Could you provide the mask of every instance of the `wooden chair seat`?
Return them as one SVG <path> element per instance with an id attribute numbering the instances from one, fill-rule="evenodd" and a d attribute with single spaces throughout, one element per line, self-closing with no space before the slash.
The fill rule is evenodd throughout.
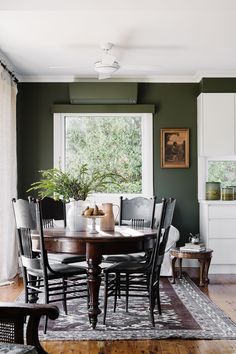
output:
<path id="1" fill-rule="evenodd" d="M 71 276 L 82 275 L 86 275 L 87 273 L 85 268 L 63 264 L 57 263 L 59 264 L 50 264 L 50 268 L 47 271 L 47 275 L 48 279 L 55 279 L 59 277 L 57 276 L 62 276 L 64 275 L 66 277 Z M 43 270 L 41 269 L 34 269 L 28 268 L 27 270 L 29 274 L 39 277 L 43 277 Z"/>
<path id="2" fill-rule="evenodd" d="M 86 256 L 84 255 L 79 255 L 73 254 L 75 255 L 70 254 L 56 253 L 48 253 L 48 257 L 49 261 L 54 262 L 52 261 L 65 264 L 67 264 L 79 262 L 85 261 L 86 260 Z"/>

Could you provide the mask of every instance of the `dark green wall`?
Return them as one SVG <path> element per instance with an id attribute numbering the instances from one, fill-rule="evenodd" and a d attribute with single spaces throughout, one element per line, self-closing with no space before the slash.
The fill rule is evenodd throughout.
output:
<path id="1" fill-rule="evenodd" d="M 32 182 L 38 180 L 39 176 L 38 171 L 42 169 L 47 169 L 53 167 L 53 117 L 51 113 L 51 105 L 54 103 L 69 103 L 69 93 L 68 84 L 60 83 L 54 84 L 38 83 L 28 84 L 18 84 L 17 107 L 17 111 L 18 165 L 18 192 L 20 197 L 26 197 L 26 191 Z"/>
<path id="2" fill-rule="evenodd" d="M 197 194 L 197 98 L 199 91 L 199 84 L 195 83 L 177 84 L 172 84 L 140 83 L 138 91 L 138 104 L 155 104 L 157 112 L 154 117 L 154 183 L 155 193 L 158 198 L 172 196 L 177 199 L 177 204 L 173 223 L 181 232 L 181 238 L 183 241 L 189 232 L 198 232 L 199 224 Z M 18 125 L 18 189 L 20 197 L 26 197 L 26 191 L 29 187 L 31 183 L 38 179 L 38 170 L 43 169 L 51 168 L 53 164 L 53 121 L 50 107 L 54 104 L 69 104 L 69 88 L 67 83 L 20 83 L 18 89 L 17 121 Z M 190 128 L 190 168 L 186 169 L 160 169 L 160 128 Z"/>
<path id="3" fill-rule="evenodd" d="M 155 103 L 157 108 L 157 112 L 154 117 L 154 182 L 155 194 L 158 198 L 172 196 L 177 199 L 177 203 L 173 223 L 181 232 L 181 239 L 183 239 L 191 232 L 198 232 L 199 224 L 197 192 L 197 106 L 198 84 L 141 84 L 139 90 L 139 103 Z M 190 168 L 186 169 L 162 169 L 160 166 L 160 128 L 190 128 Z"/>
<path id="4" fill-rule="evenodd" d="M 236 78 L 203 78 L 200 83 L 200 92 L 209 92 L 213 93 L 222 92 L 236 92 Z"/>

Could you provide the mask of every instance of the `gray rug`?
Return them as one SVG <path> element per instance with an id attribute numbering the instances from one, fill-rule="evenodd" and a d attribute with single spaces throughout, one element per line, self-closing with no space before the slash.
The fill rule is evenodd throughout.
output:
<path id="1" fill-rule="evenodd" d="M 113 298 L 108 298 L 108 309 L 106 325 L 102 325 L 102 313 L 99 317 L 96 330 L 92 330 L 89 324 L 87 313 L 87 302 L 83 299 L 78 299 L 68 302 L 68 315 L 64 314 L 60 303 L 57 304 L 60 309 L 60 317 L 54 321 L 49 321 L 47 333 L 45 336 L 40 330 L 40 336 L 41 340 L 104 340 L 149 339 L 181 338 L 192 339 L 236 339 L 236 326 L 208 297 L 203 294 L 186 274 L 182 280 L 177 279 L 176 284 L 172 285 L 169 278 L 161 278 L 161 292 L 162 314 L 160 317 L 156 311 L 155 318 L 156 325 L 153 329 L 150 323 L 147 298 L 130 298 L 129 312 L 125 313 L 125 298 L 119 299 L 116 313 L 113 312 Z M 102 291 L 100 308 L 103 310 L 102 303 Z"/>

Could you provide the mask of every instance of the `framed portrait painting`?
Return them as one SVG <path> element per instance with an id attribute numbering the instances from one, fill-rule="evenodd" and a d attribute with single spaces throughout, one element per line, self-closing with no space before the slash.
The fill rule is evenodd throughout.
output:
<path id="1" fill-rule="evenodd" d="M 181 129 L 183 128 L 177 129 L 166 128 L 161 130 L 161 168 L 189 168 L 189 129 Z"/>

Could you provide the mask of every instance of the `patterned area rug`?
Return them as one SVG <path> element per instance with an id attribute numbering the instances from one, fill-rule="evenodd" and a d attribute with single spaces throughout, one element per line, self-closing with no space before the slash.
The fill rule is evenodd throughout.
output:
<path id="1" fill-rule="evenodd" d="M 150 323 L 147 298 L 130 298 L 129 313 L 125 313 L 125 298 L 119 299 L 116 313 L 113 312 L 113 299 L 109 297 L 106 325 L 102 325 L 102 313 L 99 317 L 96 330 L 92 330 L 89 324 L 87 313 L 87 304 L 85 299 L 78 299 L 68 302 L 68 315 L 64 314 L 61 304 L 57 304 L 60 309 L 60 317 L 54 321 L 49 321 L 47 335 L 40 334 L 41 340 L 110 340 L 133 339 L 153 339 L 176 338 L 201 339 L 236 339 L 236 324 L 231 321 L 220 309 L 203 294 L 186 274 L 182 279 L 177 279 L 176 284 L 172 285 L 169 278 L 161 278 L 161 293 L 162 313 L 161 317 L 156 311 L 155 318 L 156 325 L 153 329 Z M 102 292 L 101 295 L 101 310 L 103 310 L 102 303 Z"/>

